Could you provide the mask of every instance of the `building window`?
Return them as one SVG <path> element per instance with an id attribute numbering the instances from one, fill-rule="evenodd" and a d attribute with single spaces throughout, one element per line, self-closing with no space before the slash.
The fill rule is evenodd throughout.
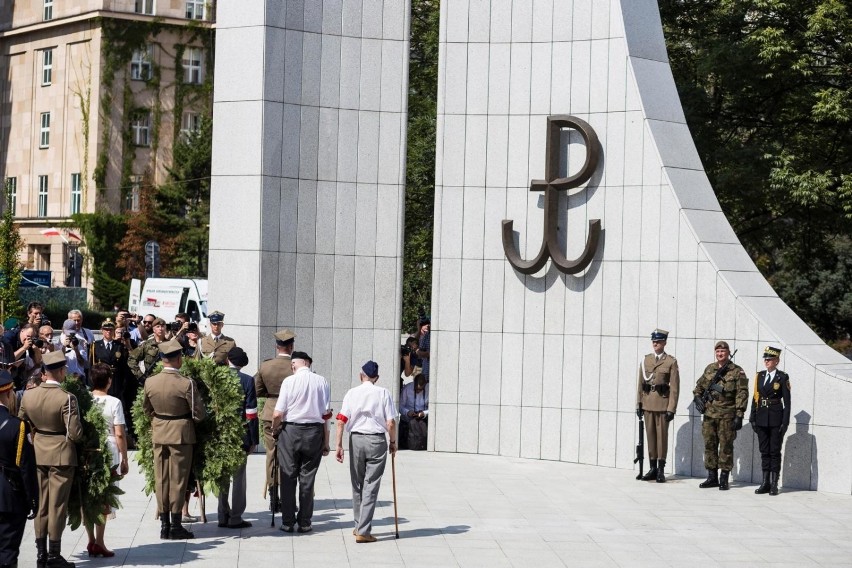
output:
<path id="1" fill-rule="evenodd" d="M 43 5 L 43 20 L 48 21 L 53 19 L 53 4 L 54 4 L 53 0 L 44 0 Z"/>
<path id="2" fill-rule="evenodd" d="M 135 12 L 138 13 L 151 15 L 155 14 L 155 6 L 154 4 L 155 0 L 135 0 Z"/>
<path id="3" fill-rule="evenodd" d="M 17 187 L 17 177 L 6 177 L 6 183 L 9 190 L 8 199 L 8 204 L 11 210 L 13 216 L 15 216 L 16 209 Z M 5 200 L 5 194 L 3 206 L 5 207 L 7 203 Z"/>
<path id="4" fill-rule="evenodd" d="M 49 147 L 50 137 L 50 126 L 51 112 L 41 113 L 40 131 L 40 135 L 39 148 L 45 148 Z"/>
<path id="5" fill-rule="evenodd" d="M 42 86 L 47 86 L 51 85 L 52 81 L 52 57 L 53 49 L 44 49 L 42 52 L 43 57 L 42 66 Z"/>
<path id="6" fill-rule="evenodd" d="M 48 175 L 38 175 L 38 208 L 37 217 L 47 217 L 48 188 Z"/>
<path id="7" fill-rule="evenodd" d="M 203 49 L 195 47 L 187 47 L 184 52 L 182 62 L 184 69 L 184 82 L 191 84 L 200 84 L 202 80 L 202 71 Z"/>
<path id="8" fill-rule="evenodd" d="M 205 20 L 205 4 L 204 0 L 188 0 L 186 3 L 186 18 L 188 19 Z"/>
<path id="9" fill-rule="evenodd" d="M 146 81 L 152 78 L 152 46 L 149 45 L 140 50 L 135 50 L 132 55 L 131 64 L 131 79 L 136 80 L 142 80 Z"/>
<path id="10" fill-rule="evenodd" d="M 182 119 L 181 132 L 184 136 L 188 136 L 199 131 L 201 118 L 199 114 L 195 112 L 184 112 Z"/>
<path id="11" fill-rule="evenodd" d="M 150 113 L 145 113 L 139 114 L 131 121 L 132 139 L 134 145 L 146 147 L 150 145 Z"/>
<path id="12" fill-rule="evenodd" d="M 142 176 L 131 176 L 130 180 L 131 182 L 131 186 L 125 197 L 125 211 L 138 212 L 140 209 L 140 201 Z"/>
<path id="13" fill-rule="evenodd" d="M 81 173 L 71 174 L 71 189 L 70 212 L 73 215 L 81 212 L 82 197 L 81 182 Z"/>

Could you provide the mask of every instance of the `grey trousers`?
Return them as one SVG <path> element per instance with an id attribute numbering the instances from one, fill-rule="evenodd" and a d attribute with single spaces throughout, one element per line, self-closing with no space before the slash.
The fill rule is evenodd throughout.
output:
<path id="1" fill-rule="evenodd" d="M 246 508 L 246 477 L 247 459 L 244 459 L 241 466 L 234 472 L 231 483 L 227 486 L 223 487 L 219 495 L 218 512 L 218 519 L 220 524 L 225 523 L 232 526 L 238 525 L 243 521 L 242 516 Z M 232 496 L 231 506 L 228 500 L 230 489 Z"/>
<path id="2" fill-rule="evenodd" d="M 288 525 L 298 523 L 300 527 L 310 526 L 314 505 L 314 487 L 315 477 L 321 460 L 324 440 L 323 423 L 305 424 L 286 423 L 279 437 L 278 445 L 280 472 L 280 492 L 283 524 Z M 296 494 L 297 484 L 299 495 L 298 519 L 296 515 Z"/>
<path id="3" fill-rule="evenodd" d="M 352 432 L 349 438 L 350 462 L 350 473 L 353 492 L 353 513 L 357 535 L 370 535 L 373 517 L 382 476 L 385 468 L 388 448 L 385 435 L 365 435 Z"/>

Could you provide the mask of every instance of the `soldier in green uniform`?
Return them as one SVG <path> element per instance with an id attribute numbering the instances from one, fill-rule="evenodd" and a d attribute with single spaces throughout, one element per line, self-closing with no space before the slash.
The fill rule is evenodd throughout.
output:
<path id="1" fill-rule="evenodd" d="M 151 417 L 152 440 L 154 460 L 155 488 L 161 523 L 161 538 L 174 540 L 194 538 L 194 534 L 182 526 L 182 512 L 193 456 L 193 446 L 196 442 L 195 424 L 203 420 L 206 414 L 202 398 L 193 380 L 181 375 L 179 371 L 182 364 L 182 346 L 177 340 L 171 340 L 159 344 L 164 369 L 147 380 L 144 386 L 143 408 L 146 414 Z"/>
<path id="2" fill-rule="evenodd" d="M 733 465 L 733 446 L 737 431 L 742 428 L 744 414 L 748 404 L 748 380 L 743 369 L 731 361 L 729 344 L 724 341 L 718 341 L 715 345 L 715 362 L 707 366 L 698 381 L 694 391 L 696 409 L 704 414 L 702 430 L 705 446 L 705 465 L 708 475 L 706 480 L 698 486 L 702 488 L 717 487 L 721 490 L 729 490 L 729 475 Z M 719 476 L 718 468 L 722 470 Z"/>
<path id="3" fill-rule="evenodd" d="M 211 332 L 200 340 L 199 345 L 195 352 L 195 359 L 210 358 L 218 365 L 227 366 L 228 362 L 227 355 L 230 350 L 236 346 L 235 340 L 221 333 L 224 325 L 224 313 L 217 311 L 213 311 L 209 316 Z"/>
<path id="4" fill-rule="evenodd" d="M 156 318 L 153 322 L 151 335 L 134 350 L 129 354 L 128 363 L 131 371 L 139 383 L 139 386 L 144 387 L 145 381 L 151 374 L 155 365 L 160 358 L 160 344 L 166 341 L 166 322 L 161 318 Z"/>
<path id="5" fill-rule="evenodd" d="M 660 484 L 666 481 L 664 473 L 668 447 L 668 427 L 675 415 L 679 393 L 679 371 L 676 359 L 664 351 L 667 341 L 668 331 L 657 329 L 651 335 L 653 353 L 647 354 L 640 365 L 637 392 L 637 416 L 645 419 L 650 469 L 641 479 L 647 481 L 654 480 Z"/>

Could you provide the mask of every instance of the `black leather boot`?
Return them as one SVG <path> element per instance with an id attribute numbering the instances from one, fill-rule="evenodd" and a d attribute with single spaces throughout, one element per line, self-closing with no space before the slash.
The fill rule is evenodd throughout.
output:
<path id="1" fill-rule="evenodd" d="M 163 539 L 170 539 L 170 533 L 171 525 L 169 513 L 161 513 L 160 516 L 161 523 L 160 538 Z"/>
<path id="2" fill-rule="evenodd" d="M 769 494 L 772 496 L 777 496 L 779 491 L 778 489 L 779 473 L 777 472 L 770 472 L 770 485 Z"/>
<path id="3" fill-rule="evenodd" d="M 47 537 L 43 537 L 39 538 L 36 538 L 37 552 L 37 568 L 44 568 L 46 565 L 48 557 L 47 544 Z"/>
<path id="4" fill-rule="evenodd" d="M 763 480 L 760 486 L 755 490 L 755 494 L 762 494 L 769 493 L 770 489 L 770 471 L 763 471 Z"/>
<path id="5" fill-rule="evenodd" d="M 719 490 L 729 490 L 729 471 L 722 470 L 719 480 Z"/>
<path id="6" fill-rule="evenodd" d="M 648 472 L 640 480 L 647 481 L 654 480 L 657 476 L 658 468 L 657 463 L 658 463 L 656 459 L 650 459 L 649 462 L 650 468 Z"/>
<path id="7" fill-rule="evenodd" d="M 61 556 L 61 541 L 53 541 L 49 541 L 47 567 L 50 568 L 74 568 L 76 564 L 69 562 Z"/>
<path id="8" fill-rule="evenodd" d="M 708 475 L 706 480 L 698 485 L 701 488 L 707 488 L 718 487 L 719 485 L 718 470 L 715 469 L 711 470 L 707 470 Z"/>
<path id="9" fill-rule="evenodd" d="M 658 466 L 656 480 L 657 483 L 663 483 L 667 481 L 664 474 L 665 464 L 666 464 L 665 460 L 658 460 Z"/>
<path id="10" fill-rule="evenodd" d="M 173 540 L 191 539 L 194 538 L 194 534 L 183 527 L 181 523 L 182 515 L 181 513 L 171 513 L 171 526 L 169 534 L 169 538 Z"/>

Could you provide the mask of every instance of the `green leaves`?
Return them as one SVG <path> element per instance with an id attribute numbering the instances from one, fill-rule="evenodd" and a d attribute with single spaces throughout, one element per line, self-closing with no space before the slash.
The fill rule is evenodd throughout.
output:
<path id="1" fill-rule="evenodd" d="M 20 303 L 18 292 L 23 273 L 23 266 L 19 259 L 18 254 L 24 243 L 14 222 L 14 212 L 12 208 L 12 187 L 10 179 L 5 179 L 3 193 L 3 213 L 0 222 L 0 272 L 2 276 L 0 280 L 0 317 L 4 322 L 6 318 L 15 315 L 23 315 L 23 309 Z"/>

